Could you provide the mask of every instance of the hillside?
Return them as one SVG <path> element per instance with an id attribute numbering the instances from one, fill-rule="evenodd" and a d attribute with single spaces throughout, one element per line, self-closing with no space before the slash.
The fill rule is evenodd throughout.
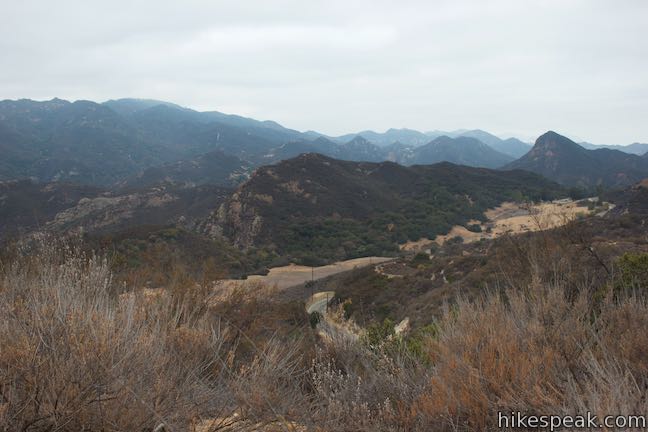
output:
<path id="1" fill-rule="evenodd" d="M 62 235 L 69 232 L 82 231 L 87 234 L 104 233 L 112 233 L 127 229 L 137 229 L 144 226 L 164 226 L 175 225 L 191 229 L 197 221 L 205 218 L 231 195 L 232 189 L 207 184 L 190 187 L 184 185 L 170 184 L 144 189 L 121 191 L 110 191 L 91 186 L 83 186 L 57 182 L 44 184 L 26 180 L 11 181 L 0 182 L 0 244 L 20 235 L 25 235 L 38 231 L 45 231 L 58 235 Z"/>
<path id="2" fill-rule="evenodd" d="M 210 185 L 204 185 L 193 187 L 177 187 L 170 185 L 139 191 L 132 191 L 120 193 L 105 193 L 99 196 L 83 199 L 53 215 L 47 223 L 42 224 L 42 228 L 50 232 L 61 233 L 81 230 L 86 233 L 110 233 L 145 226 L 163 226 L 176 225 L 181 227 L 192 228 L 197 221 L 206 217 L 231 195 L 231 189 Z"/>
<path id="3" fill-rule="evenodd" d="M 49 184 L 40 184 L 26 180 L 0 182 L 0 244 L 10 237 L 42 227 L 60 212 L 75 206 L 82 199 L 90 199 L 99 196 L 103 191 L 94 187 L 72 185 L 60 182 Z"/>
<path id="4" fill-rule="evenodd" d="M 513 237 L 505 236 L 491 240 L 461 243 L 431 244 L 427 252 L 397 260 L 374 269 L 363 269 L 318 283 L 318 290 L 335 291 L 342 301 L 348 300 L 347 314 L 355 316 L 356 322 L 372 321 L 380 324 L 385 318 L 397 322 L 407 317 L 414 326 L 427 325 L 444 309 L 444 304 L 458 294 L 472 299 L 484 295 L 484 286 L 495 287 L 512 280 L 523 286 L 532 283 L 529 268 L 533 262 L 537 265 L 538 276 L 545 280 L 559 281 L 570 287 L 581 286 L 603 286 L 611 282 L 609 270 L 626 253 L 648 252 L 644 234 L 648 215 L 648 188 L 645 182 L 608 196 L 616 207 L 603 215 L 597 207 L 565 225 L 541 232 L 531 232 Z M 620 266 L 615 271 L 622 271 Z"/>
<path id="5" fill-rule="evenodd" d="M 644 143 L 634 143 L 627 145 L 601 145 L 593 144 L 586 142 L 581 142 L 580 145 L 585 148 L 591 150 L 606 148 L 620 151 L 641 156 L 648 154 L 648 144 Z"/>
<path id="6" fill-rule="evenodd" d="M 336 137 L 325 137 L 337 143 L 345 143 L 357 137 L 361 137 L 382 148 L 387 147 L 395 143 L 399 143 L 408 147 L 418 147 L 427 144 L 433 139 L 443 136 L 447 136 L 452 138 L 463 137 L 474 138 L 489 146 L 494 150 L 514 158 L 519 158 L 530 150 L 530 145 L 516 138 L 502 139 L 485 131 L 477 129 L 473 130 L 461 130 L 449 132 L 437 130 L 426 132 L 422 132 L 410 129 L 396 129 L 392 128 L 383 133 L 368 130 L 356 133 L 348 134 Z M 325 136 L 314 131 L 308 133 L 312 137 L 323 137 Z"/>
<path id="7" fill-rule="evenodd" d="M 591 188 L 600 185 L 608 187 L 618 187 L 633 184 L 648 176 L 648 159 L 616 150 L 605 149 L 587 150 L 569 139 L 550 130 L 538 138 L 530 152 L 519 159 L 507 165 L 505 169 L 521 169 L 537 173 L 565 185 Z"/>
<path id="8" fill-rule="evenodd" d="M 335 141 L 340 142 L 347 142 L 359 136 L 381 147 L 384 147 L 392 144 L 398 142 L 411 146 L 419 146 L 429 142 L 430 138 L 427 134 L 415 130 L 403 128 L 399 129 L 392 128 L 383 133 L 379 133 L 374 131 L 368 130 L 352 134 L 348 134 L 334 138 Z"/>
<path id="9" fill-rule="evenodd" d="M 266 156 L 267 161 L 276 162 L 298 156 L 303 153 L 317 153 L 337 159 L 350 161 L 367 162 L 391 161 L 406 165 L 419 165 L 446 162 L 477 167 L 498 168 L 512 161 L 512 157 L 498 152 L 475 138 L 463 137 L 452 138 L 445 136 L 437 137 L 423 145 L 415 146 L 397 141 L 381 147 L 366 139 L 362 135 L 357 135 L 347 142 L 335 142 L 323 137 L 318 138 L 312 141 L 303 140 L 286 143 L 270 151 Z"/>
<path id="10" fill-rule="evenodd" d="M 241 160 L 235 156 L 226 154 L 219 150 L 217 150 L 199 156 L 191 160 L 186 160 L 149 168 L 128 179 L 120 186 L 124 188 L 146 188 L 163 184 L 173 184 L 187 187 L 206 184 L 234 186 L 246 178 L 251 168 L 250 164 Z"/>
<path id="11" fill-rule="evenodd" d="M 612 218 L 617 218 L 628 214 L 637 215 L 648 216 L 648 178 L 629 188 L 618 191 L 611 191 L 606 198 L 615 203 L 616 207 L 609 212 L 608 216 Z"/>
<path id="12" fill-rule="evenodd" d="M 1 145 L 11 147 L 8 160 L 0 166 L 0 177 L 10 178 L 23 177 L 34 177 L 44 182 L 55 180 L 80 182 L 99 185 L 109 184 L 120 178 L 134 174 L 139 168 L 159 164 L 173 158 L 174 154 L 161 146 L 143 139 L 129 122 L 107 107 L 88 101 L 70 102 L 55 99 L 44 102 L 25 100 L 0 102 L 0 131 L 4 137 L 9 135 L 10 140 Z"/>
<path id="13" fill-rule="evenodd" d="M 471 219 L 483 219 L 483 211 L 506 200 L 524 197 L 531 199 L 549 199 L 563 193 L 559 186 L 534 174 L 520 171 L 497 171 L 473 168 L 444 163 L 438 165 L 405 167 L 391 162 L 363 163 L 336 160 L 317 154 L 305 154 L 296 158 L 258 169 L 204 224 L 203 230 L 213 236 L 223 235 L 241 248 L 261 247 L 304 263 L 394 253 L 398 243 L 423 237 L 433 238 L 438 234 L 445 234 L 453 225 L 466 223 Z"/>
<path id="14" fill-rule="evenodd" d="M 516 138 L 502 139 L 496 136 L 482 130 L 476 129 L 477 130 L 459 131 L 445 135 L 453 137 L 467 137 L 474 138 L 482 142 L 497 151 L 513 158 L 518 158 L 524 155 L 531 149 L 530 145 Z"/>
<path id="15" fill-rule="evenodd" d="M 474 138 L 461 136 L 456 138 L 452 138 L 445 136 L 440 136 L 423 146 L 418 147 L 413 150 L 409 158 L 404 158 L 403 162 L 409 165 L 416 164 L 432 164 L 445 161 L 457 164 L 477 167 L 498 168 L 512 161 L 514 158 L 498 152 L 482 142 Z"/>
<path id="16" fill-rule="evenodd" d="M 302 138 L 302 134 L 282 127 L 274 122 L 265 122 L 214 112 L 198 112 L 160 101 L 130 99 L 111 101 L 101 104 L 89 101 L 70 102 L 58 99 L 40 102 L 22 99 L 0 101 L 0 148 L 4 156 L 0 166 L 0 179 L 10 179 L 32 177 L 42 182 L 63 181 L 106 186 L 123 181 L 146 169 L 193 158 L 217 149 L 251 163 L 261 163 L 268 150 L 288 141 Z M 213 175 L 227 178 L 229 174 L 226 170 Z"/>
<path id="17" fill-rule="evenodd" d="M 462 130 L 439 136 L 439 131 L 426 133 L 408 129 L 390 129 L 383 133 L 368 131 L 333 138 L 314 132 L 301 132 L 286 128 L 273 121 L 262 121 L 215 111 L 200 112 L 167 102 L 147 99 L 120 99 L 99 103 L 88 101 L 71 102 L 59 99 L 41 102 L 23 99 L 0 101 L 0 148 L 4 156 L 0 164 L 0 180 L 31 178 L 44 183 L 58 181 L 109 187 L 141 179 L 141 186 L 151 185 L 163 180 L 230 185 L 242 177 L 238 173 L 254 167 L 294 157 L 302 153 L 316 152 L 341 160 L 378 162 L 388 160 L 408 165 L 447 162 L 493 168 L 506 164 L 528 150 L 527 144 L 513 138 L 504 140 L 481 130 Z M 209 175 L 199 168 L 191 168 L 192 163 L 209 168 Z M 220 152 L 224 155 L 219 162 L 213 152 Z"/>

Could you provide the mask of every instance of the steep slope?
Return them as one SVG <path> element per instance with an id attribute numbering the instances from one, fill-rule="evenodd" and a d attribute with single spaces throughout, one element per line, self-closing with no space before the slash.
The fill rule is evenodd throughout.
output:
<path id="1" fill-rule="evenodd" d="M 146 189 L 121 192 L 112 192 L 90 186 L 82 186 L 56 182 L 45 184 L 38 183 L 27 180 L 0 182 L 0 244 L 12 237 L 30 233 L 36 230 L 45 230 L 59 234 L 64 232 L 81 230 L 85 233 L 106 233 L 146 226 L 162 226 L 173 224 L 191 228 L 196 220 L 205 218 L 227 198 L 231 195 L 233 189 L 211 185 L 203 185 L 192 187 L 179 187 L 175 185 L 167 185 Z"/>
<path id="2" fill-rule="evenodd" d="M 477 130 L 459 131 L 450 135 L 452 137 L 467 137 L 474 138 L 482 142 L 497 151 L 513 158 L 518 158 L 524 155 L 531 149 L 530 145 L 516 138 L 511 138 L 503 140 L 496 136 L 482 130 L 476 129 Z"/>
<path id="3" fill-rule="evenodd" d="M 261 121 L 236 115 L 226 114 L 215 111 L 200 112 L 168 102 L 136 99 L 121 99 L 114 101 L 109 101 L 104 103 L 137 124 L 145 134 L 154 134 L 155 139 L 165 142 L 169 145 L 185 150 L 186 154 L 196 154 L 216 149 L 220 149 L 242 157 L 256 158 L 273 145 L 303 138 L 304 134 L 284 127 L 274 121 Z"/>
<path id="4" fill-rule="evenodd" d="M 232 189 L 211 185 L 204 185 L 193 187 L 177 187 L 170 185 L 138 191 L 131 191 L 120 193 L 105 193 L 99 196 L 82 199 L 75 204 L 55 214 L 41 227 L 56 233 L 81 230 L 86 233 L 111 233 L 129 229 L 139 229 L 143 227 L 176 225 L 189 228 L 193 227 L 194 222 L 208 216 L 214 207 L 218 207 L 231 193 Z"/>
<path id="5" fill-rule="evenodd" d="M 55 180 L 79 182 L 100 185 L 105 185 L 136 172 L 144 167 L 151 166 L 173 159 L 174 155 L 163 147 L 143 139 L 131 125 L 111 109 L 89 101 L 69 102 L 56 99 L 44 102 L 25 100 L 0 102 L 0 129 L 3 137 L 10 136 L 8 141 L 3 140 L 2 146 L 11 148 L 10 159 L 0 166 L 0 177 L 34 177 L 44 182 Z"/>
<path id="6" fill-rule="evenodd" d="M 97 188 L 89 186 L 79 186 L 62 183 L 40 184 L 27 180 L 0 182 L 0 244 L 10 236 L 42 227 L 60 212 L 75 206 L 81 199 L 98 197 L 103 191 Z"/>
<path id="7" fill-rule="evenodd" d="M 156 185 L 169 184 L 186 187 L 207 184 L 229 186 L 234 186 L 246 179 L 251 169 L 251 165 L 234 156 L 226 154 L 218 150 L 199 156 L 194 159 L 181 161 L 156 167 L 149 168 L 119 185 L 124 188 L 148 188 Z"/>
<path id="8" fill-rule="evenodd" d="M 38 153 L 36 149 L 30 148 L 28 139 L 0 122 L 0 154 L 2 154 L 0 161 L 0 181 L 13 179 L 27 176 L 32 161 L 38 157 Z"/>
<path id="9" fill-rule="evenodd" d="M 404 164 L 408 161 L 413 159 L 416 147 L 408 144 L 404 144 L 398 141 L 382 148 L 384 160 Z"/>
<path id="10" fill-rule="evenodd" d="M 392 128 L 383 133 L 381 133 L 369 130 L 351 134 L 347 134 L 333 139 L 339 142 L 347 142 L 359 136 L 380 147 L 384 147 L 397 142 L 407 145 L 414 146 L 419 146 L 429 142 L 429 136 L 419 131 L 404 128 L 400 129 Z"/>
<path id="11" fill-rule="evenodd" d="M 0 101 L 0 148 L 5 156 L 0 163 L 0 179 L 33 177 L 43 182 L 66 181 L 107 186 L 130 177 L 147 168 L 193 158 L 210 151 L 219 150 L 255 164 L 265 163 L 263 156 L 271 149 L 286 142 L 303 139 L 304 135 L 299 132 L 285 128 L 272 121 L 261 121 L 215 112 L 199 112 L 166 102 L 152 100 L 122 99 L 99 104 L 88 101 L 70 102 L 58 99 L 40 102 L 30 100 Z"/>
<path id="12" fill-rule="evenodd" d="M 430 166 L 406 167 L 389 162 L 376 163 L 340 161 L 316 154 L 305 154 L 296 158 L 258 169 L 246 183 L 204 223 L 203 230 L 213 236 L 223 235 L 242 248 L 256 246 L 307 263 L 394 252 L 399 242 L 446 233 L 453 225 L 465 223 L 472 218 L 483 218 L 483 210 L 520 195 L 534 199 L 551 198 L 562 191 L 559 186 L 534 174 L 521 171 L 506 172 L 458 166 L 447 163 Z"/>
<path id="13" fill-rule="evenodd" d="M 245 128 L 223 123 L 210 118 L 204 113 L 174 107 L 166 105 L 157 105 L 134 113 L 128 119 L 147 140 L 161 144 L 179 154 L 184 158 L 195 156 L 214 150 L 220 150 L 245 160 L 258 162 L 263 154 L 284 140 L 295 139 L 291 134 L 277 136 L 278 132 L 271 129 Z"/>
<path id="14" fill-rule="evenodd" d="M 506 166 L 505 169 L 522 169 L 540 174 L 565 185 L 589 188 L 599 185 L 610 187 L 618 187 L 635 183 L 648 175 L 648 160 L 635 155 L 624 153 L 620 151 L 607 149 L 587 150 L 569 139 L 550 130 L 538 138 L 532 150 L 521 158 Z"/>
<path id="15" fill-rule="evenodd" d="M 162 105 L 172 107 L 178 109 L 183 109 L 181 106 L 168 102 L 150 99 L 121 98 L 123 99 L 111 100 L 101 103 L 105 106 L 119 114 L 124 116 L 128 116 L 143 110 Z"/>
<path id="16" fill-rule="evenodd" d="M 613 191 L 605 197 L 617 205 L 605 215 L 609 218 L 618 218 L 628 214 L 641 216 L 645 217 L 648 216 L 648 178 L 645 179 L 629 188 L 617 191 Z"/>
<path id="17" fill-rule="evenodd" d="M 335 158 L 340 158 L 341 149 L 339 144 L 335 143 L 324 137 L 319 137 L 313 140 L 303 140 L 293 141 L 283 144 L 269 152 L 266 156 L 266 161 L 272 163 L 292 158 L 304 153 L 318 153 Z"/>
<path id="18" fill-rule="evenodd" d="M 378 147 L 361 136 L 357 136 L 350 141 L 341 145 L 323 137 L 319 137 L 313 141 L 305 140 L 294 141 L 284 144 L 277 148 L 270 151 L 266 157 L 266 162 L 276 162 L 294 157 L 304 153 L 317 153 L 341 160 L 356 161 L 381 161 L 387 159 L 387 151 L 383 148 Z"/>
<path id="19" fill-rule="evenodd" d="M 464 137 L 451 138 L 446 136 L 442 136 L 437 138 L 425 145 L 414 149 L 410 159 L 403 161 L 408 164 L 431 164 L 443 161 L 470 166 L 494 168 L 498 168 L 512 161 L 512 158 L 496 151 L 487 145 L 474 138 Z"/>
<path id="20" fill-rule="evenodd" d="M 533 146 L 516 138 L 506 138 L 500 143 L 491 147 L 500 152 L 510 156 L 514 158 L 518 158 L 529 152 Z"/>
<path id="21" fill-rule="evenodd" d="M 341 159 L 351 161 L 371 161 L 375 162 L 385 160 L 382 149 L 361 136 L 357 136 L 350 141 L 340 146 L 338 156 Z"/>

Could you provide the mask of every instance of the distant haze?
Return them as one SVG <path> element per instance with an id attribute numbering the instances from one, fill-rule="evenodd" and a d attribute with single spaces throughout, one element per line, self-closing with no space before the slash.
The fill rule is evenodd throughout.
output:
<path id="1" fill-rule="evenodd" d="M 3 2 L 0 32 L 0 99 L 9 98 L 106 100 L 125 96 L 169 100 L 198 110 L 215 110 L 277 121 L 288 127 L 336 135 L 368 129 L 407 128 L 422 130 L 484 129 L 505 136 L 515 136 L 530 141 L 548 129 L 561 131 L 576 140 L 604 144 L 648 143 L 648 30 L 648 1 L 607 1 L 587 0 L 499 1 L 269 1 L 265 0 L 160 2 L 151 0 L 99 2 L 65 0 L 45 1 Z"/>

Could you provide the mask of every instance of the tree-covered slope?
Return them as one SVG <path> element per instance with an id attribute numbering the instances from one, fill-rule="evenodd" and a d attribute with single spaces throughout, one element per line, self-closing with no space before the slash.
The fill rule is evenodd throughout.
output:
<path id="1" fill-rule="evenodd" d="M 499 171 L 461 166 L 445 163 L 429 166 L 405 167 L 391 162 L 363 163 L 336 160 L 317 154 L 305 154 L 296 158 L 258 169 L 206 223 L 204 229 L 214 235 L 224 235 L 240 247 L 266 247 L 281 255 L 286 255 L 304 262 L 320 261 L 394 252 L 400 242 L 444 234 L 455 224 L 465 224 L 472 218 L 481 219 L 485 210 L 504 201 L 524 197 L 535 200 L 554 198 L 563 192 L 558 185 L 534 174 L 522 171 Z"/>

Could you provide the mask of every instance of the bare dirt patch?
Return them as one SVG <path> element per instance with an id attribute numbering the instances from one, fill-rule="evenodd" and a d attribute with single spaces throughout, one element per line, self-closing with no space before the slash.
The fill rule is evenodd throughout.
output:
<path id="1" fill-rule="evenodd" d="M 409 241 L 400 245 L 399 247 L 401 251 L 415 251 L 413 252 L 424 250 L 430 247 L 434 241 L 426 238 L 422 238 L 416 241 Z"/>
<path id="2" fill-rule="evenodd" d="M 564 225 L 580 215 L 585 215 L 589 213 L 588 207 L 569 199 L 565 199 L 536 204 L 522 204 L 506 202 L 496 208 L 486 211 L 485 215 L 488 219 L 487 223 L 481 224 L 482 232 L 472 232 L 461 226 L 455 226 L 446 236 L 437 236 L 436 243 L 441 244 L 450 239 L 457 236 L 461 237 L 464 242 L 473 242 L 483 238 L 494 238 L 506 234 L 516 234 L 549 229 Z"/>
<path id="3" fill-rule="evenodd" d="M 293 264 L 286 266 L 272 268 L 267 275 L 252 275 L 244 280 L 230 279 L 219 281 L 219 285 L 224 286 L 242 286 L 263 284 L 276 287 L 282 289 L 302 284 L 312 279 L 317 280 L 339 273 L 391 260 L 394 258 L 373 256 L 359 258 L 338 262 L 328 265 L 317 267 L 302 266 Z"/>
<path id="4" fill-rule="evenodd" d="M 435 243 L 440 245 L 451 239 L 459 237 L 466 243 L 474 242 L 483 238 L 490 239 L 506 234 L 517 234 L 554 228 L 565 224 L 574 219 L 580 214 L 589 214 L 588 208 L 570 199 L 563 199 L 550 202 L 535 204 L 529 204 L 506 202 L 499 206 L 484 212 L 489 221 L 482 223 L 478 221 L 469 221 L 468 225 L 480 225 L 482 232 L 474 232 L 461 225 L 454 226 L 447 235 L 438 235 L 434 240 L 425 238 L 405 243 L 399 247 L 404 251 L 423 251 Z"/>

